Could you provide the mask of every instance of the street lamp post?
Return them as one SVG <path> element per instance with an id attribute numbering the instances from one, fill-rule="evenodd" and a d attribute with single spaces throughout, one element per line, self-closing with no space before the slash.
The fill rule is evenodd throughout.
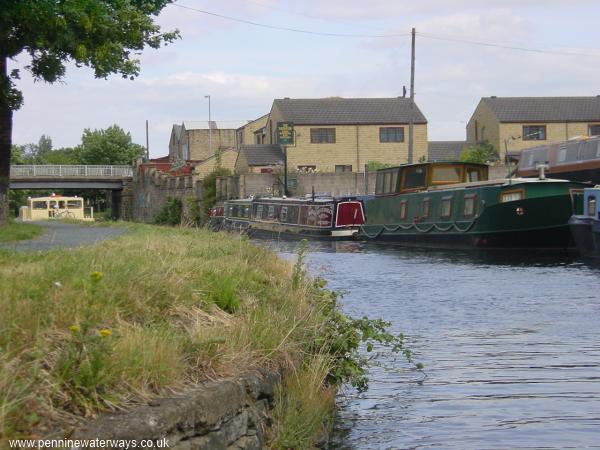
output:
<path id="1" fill-rule="evenodd" d="M 209 137 L 209 157 L 212 156 L 212 137 L 211 116 L 211 99 L 210 95 L 205 95 L 204 97 L 208 99 L 208 117 Z"/>

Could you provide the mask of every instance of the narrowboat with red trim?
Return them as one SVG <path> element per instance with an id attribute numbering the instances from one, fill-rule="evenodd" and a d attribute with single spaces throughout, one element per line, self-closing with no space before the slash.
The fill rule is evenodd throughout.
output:
<path id="1" fill-rule="evenodd" d="M 537 164 L 547 164 L 546 174 L 551 177 L 600 184 L 600 135 L 591 137 L 582 137 L 563 142 L 540 146 L 522 150 L 519 157 L 519 162 L 516 174 L 522 177 L 537 177 Z"/>
<path id="2" fill-rule="evenodd" d="M 353 239 L 365 220 L 362 200 L 356 197 L 344 197 L 334 198 L 330 196 L 311 196 L 304 198 L 264 197 L 230 200 L 225 202 L 223 208 L 222 222 L 225 229 L 245 232 L 251 235 L 261 235 L 271 237 L 321 239 L 335 240 Z M 215 211 L 216 219 L 219 211 Z"/>
<path id="3" fill-rule="evenodd" d="M 450 248 L 494 248 L 505 249 L 520 248 L 565 249 L 572 247 L 573 243 L 568 224 L 570 217 L 582 203 L 582 191 L 590 184 L 546 178 L 542 166 L 538 178 L 516 178 L 488 180 L 488 169 L 487 165 L 458 162 L 430 162 L 382 169 L 377 174 L 375 198 L 365 203 L 366 223 L 361 226 L 360 237 L 370 240 L 415 247 Z"/>

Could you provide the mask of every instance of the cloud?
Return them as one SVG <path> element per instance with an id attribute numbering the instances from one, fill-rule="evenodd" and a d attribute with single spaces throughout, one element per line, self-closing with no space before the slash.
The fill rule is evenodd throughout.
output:
<path id="1" fill-rule="evenodd" d="M 504 8 L 514 10 L 539 7 L 543 8 L 545 12 L 552 8 L 564 7 L 566 3 L 562 0 L 488 0 L 484 2 L 480 0 L 423 0 L 411 2 L 394 0 L 370 0 L 367 8 L 362 0 L 309 0 L 302 3 L 304 7 L 304 13 L 316 18 L 343 19 L 347 20 L 384 19 L 396 19 L 405 20 L 409 15 L 428 14 L 450 14 L 460 10 L 479 11 L 485 11 L 495 8 Z M 574 7 L 578 5 L 592 5 L 596 4 L 595 0 L 571 0 L 568 7 Z"/>

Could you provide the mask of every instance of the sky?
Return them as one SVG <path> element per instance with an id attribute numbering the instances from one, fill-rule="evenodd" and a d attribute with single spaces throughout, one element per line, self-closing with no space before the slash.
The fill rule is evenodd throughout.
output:
<path id="1" fill-rule="evenodd" d="M 78 145 L 84 128 L 101 129 L 116 124 L 132 134 L 133 141 L 145 145 L 145 120 L 149 121 L 150 157 L 166 156 L 172 125 L 188 120 L 208 120 L 208 94 L 211 100 L 211 117 L 220 128 L 236 128 L 269 112 L 273 98 L 374 97 L 396 97 L 410 84 L 411 27 L 416 29 L 415 101 L 428 120 L 429 140 L 464 140 L 466 124 L 482 96 L 600 96 L 600 27 L 596 26 L 600 11 L 599 0 L 417 0 L 180 0 L 164 9 L 157 21 L 166 32 L 178 28 L 182 39 L 158 50 L 148 49 L 141 54 L 141 74 L 133 82 L 115 75 L 105 79 L 95 79 L 91 70 L 69 64 L 63 81 L 53 84 L 35 82 L 23 71 L 18 86 L 24 93 L 25 105 L 14 116 L 13 144 L 37 142 L 42 133 L 51 137 L 55 148 Z M 22 55 L 11 62 L 11 68 L 23 68 L 28 60 Z"/>

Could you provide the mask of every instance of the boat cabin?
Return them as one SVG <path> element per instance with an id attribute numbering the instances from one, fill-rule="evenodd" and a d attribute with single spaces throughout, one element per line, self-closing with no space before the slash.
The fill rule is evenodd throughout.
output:
<path id="1" fill-rule="evenodd" d="M 55 219 L 71 219 L 93 221 L 93 211 L 92 207 L 84 207 L 84 198 L 75 196 L 71 197 L 52 194 L 51 196 L 45 197 L 28 198 L 26 206 L 22 206 L 19 211 L 19 216 L 22 221 L 29 221 Z"/>
<path id="2" fill-rule="evenodd" d="M 457 162 L 427 162 L 429 163 L 410 164 L 397 167 L 382 169 L 377 172 L 376 185 L 376 195 L 393 195 L 401 193 L 423 191 L 432 187 L 464 183 L 484 181 L 488 180 L 488 166 L 484 164 Z"/>

